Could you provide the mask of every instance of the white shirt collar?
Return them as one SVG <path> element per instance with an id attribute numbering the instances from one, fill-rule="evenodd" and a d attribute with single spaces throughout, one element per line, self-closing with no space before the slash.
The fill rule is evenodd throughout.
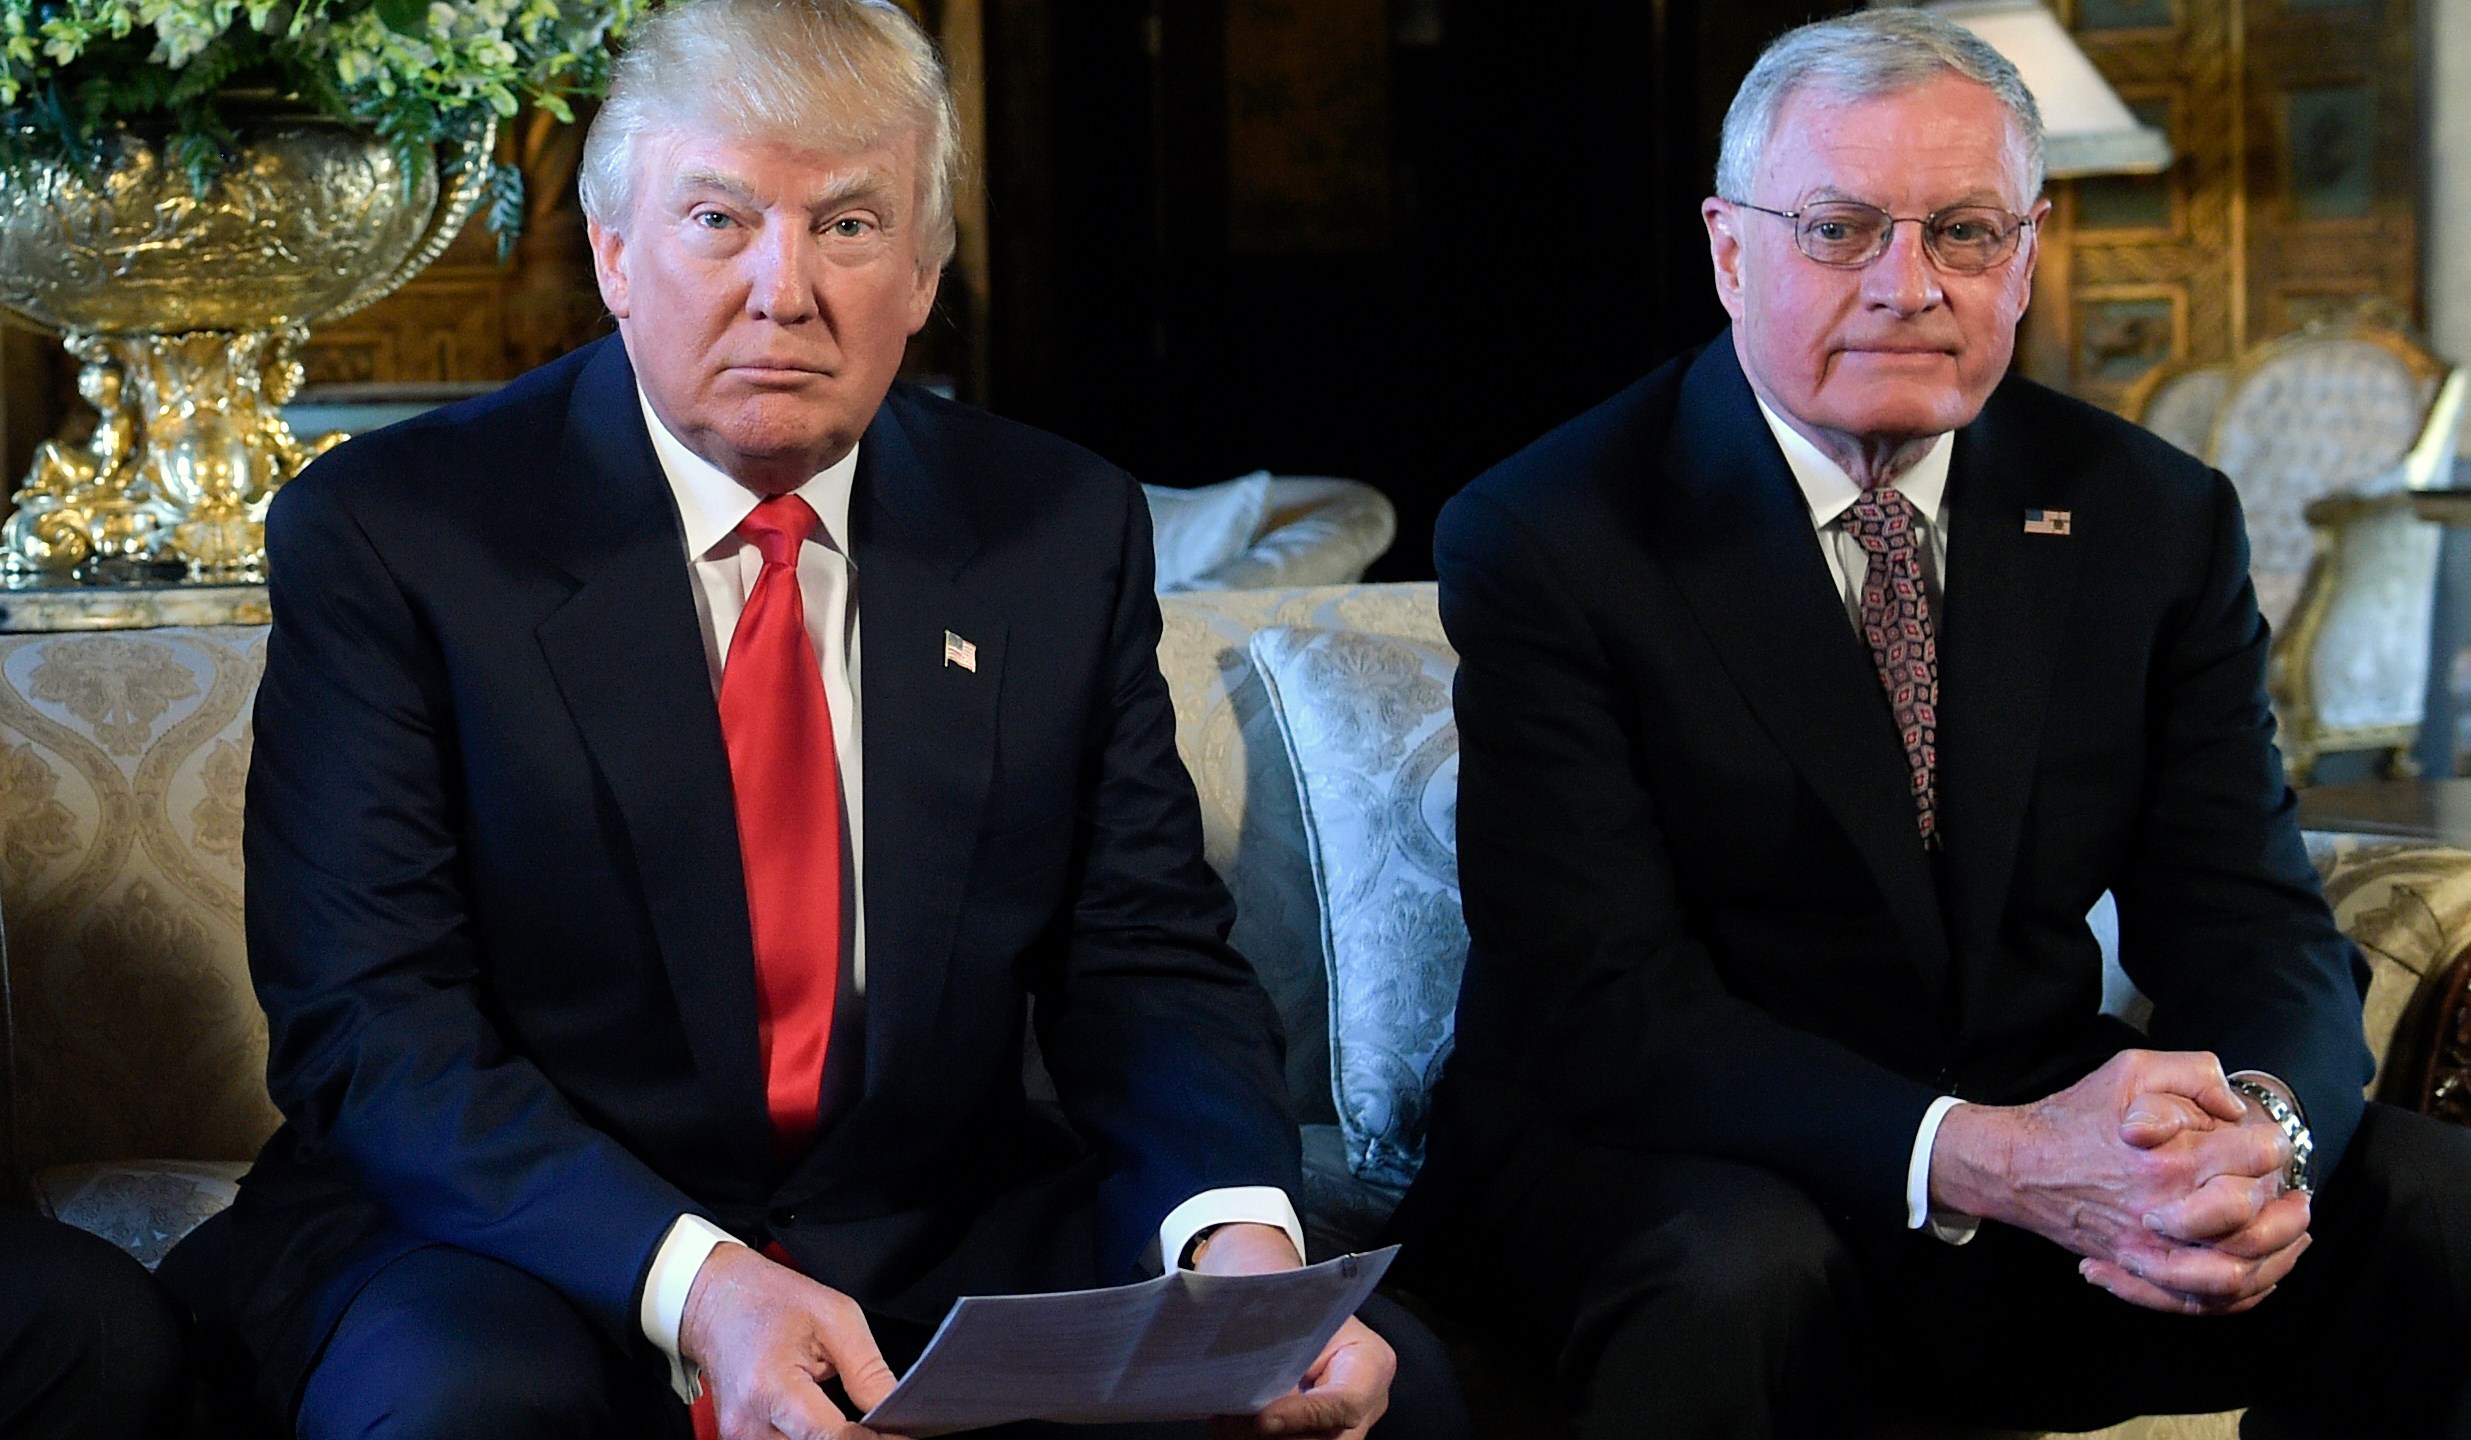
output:
<path id="1" fill-rule="evenodd" d="M 654 448 L 677 504 L 684 530 L 687 557 L 691 561 L 703 559 L 732 536 L 762 498 L 695 453 L 665 427 L 638 384 L 638 399 Z M 845 556 L 849 555 L 849 513 L 859 446 L 854 445 L 844 457 L 800 486 L 794 493 L 807 501 L 821 520 L 819 539 Z"/>
<path id="2" fill-rule="evenodd" d="M 1860 489 L 1847 472 L 1753 393 L 1761 414 L 1780 447 L 1811 512 L 1816 530 L 1828 527 L 1860 496 Z M 1891 484 L 1920 512 L 1926 522 L 1936 526 L 1952 459 L 1952 431 L 1937 435 L 1931 446 L 1913 466 Z"/>

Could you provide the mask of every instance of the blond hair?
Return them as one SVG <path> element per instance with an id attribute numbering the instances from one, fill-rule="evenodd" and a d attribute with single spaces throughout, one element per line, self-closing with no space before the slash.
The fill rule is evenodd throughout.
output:
<path id="1" fill-rule="evenodd" d="M 640 136 L 694 123 L 742 136 L 789 137 L 830 150 L 856 151 L 913 133 L 919 140 L 920 260 L 927 268 L 940 268 L 954 252 L 954 193 L 961 167 L 958 122 L 947 76 L 932 40 L 891 0 L 682 0 L 654 9 L 635 25 L 612 69 L 609 91 L 587 134 L 577 185 L 585 216 L 606 228 L 622 230 L 634 201 L 635 143 Z"/>

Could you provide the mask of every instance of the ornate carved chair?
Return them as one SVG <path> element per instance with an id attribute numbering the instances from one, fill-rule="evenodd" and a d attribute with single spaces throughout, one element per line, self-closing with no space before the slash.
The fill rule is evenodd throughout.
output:
<path id="1" fill-rule="evenodd" d="M 2205 457 L 2215 420 L 2228 393 L 2233 366 L 2228 362 L 2199 363 L 2183 361 L 2157 366 L 2130 388 L 2123 407 L 2129 418 L 2194 456 Z"/>
<path id="2" fill-rule="evenodd" d="M 2275 633 L 2270 681 L 2286 761 L 2294 782 L 2305 784 L 2319 755 L 2344 750 L 2386 750 L 2396 771 L 2407 774 L 2424 709 L 2440 531 L 2412 514 L 2409 492 L 2447 483 L 2467 381 L 2413 339 L 2391 327 L 2351 320 L 2313 328 L 2250 351 L 2221 379 L 2222 395 L 2200 455 L 2231 477 L 2245 507 L 2258 604 Z M 2212 382 L 2202 368 L 2165 376 L 2143 395 L 2143 418 L 2182 445 Z"/>

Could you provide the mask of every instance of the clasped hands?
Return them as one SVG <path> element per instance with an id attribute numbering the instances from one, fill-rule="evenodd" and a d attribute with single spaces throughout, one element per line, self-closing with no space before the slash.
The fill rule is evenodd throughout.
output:
<path id="1" fill-rule="evenodd" d="M 2254 1307 L 2279 1284 L 2309 1245 L 2310 1196 L 2285 1188 L 2290 1142 L 2261 1109 L 2230 1086 L 2215 1056 L 2199 1052 L 2124 1051 L 2074 1085 L 2032 1105 L 2008 1107 L 1963 1105 L 1947 1113 L 1932 1147 L 1930 1187 L 1933 1206 L 2008 1223 L 2044 1236 L 2083 1258 L 2084 1278 L 2129 1303 L 2177 1314 L 2229 1314 Z"/>
<path id="2" fill-rule="evenodd" d="M 897 1383 L 855 1301 L 741 1245 L 726 1244 L 713 1249 L 691 1287 L 680 1327 L 680 1354 L 701 1367 L 723 1440 L 879 1440 L 876 1434 L 842 1414 L 820 1387 L 836 1376 L 861 1415 L 883 1400 Z M 1213 1440 L 1275 1435 L 1282 1440 L 1360 1440 L 1384 1411 L 1396 1360 L 1388 1344 L 1352 1317 L 1326 1345 L 1300 1387 L 1255 1416 L 1226 1418 L 1213 1424 Z M 1283 1230 L 1238 1223 L 1217 1230 L 1196 1268 L 1207 1273 L 1256 1273 L 1293 1268 L 1302 1262 Z"/>

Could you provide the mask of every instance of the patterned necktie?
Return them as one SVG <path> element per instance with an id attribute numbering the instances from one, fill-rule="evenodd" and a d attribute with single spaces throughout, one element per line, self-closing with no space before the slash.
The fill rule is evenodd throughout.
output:
<path id="1" fill-rule="evenodd" d="M 1921 522 L 1909 499 L 1889 486 L 1869 488 L 1844 512 L 1842 524 L 1869 557 L 1860 597 L 1860 622 L 1909 762 L 1919 833 L 1926 846 L 1936 843 L 1936 713 L 1938 682 L 1935 637 L 1920 564 Z"/>
<path id="2" fill-rule="evenodd" d="M 763 500 L 738 529 L 762 553 L 762 569 L 735 627 L 722 676 L 719 709 L 732 780 L 756 964 L 759 1033 L 770 1118 L 784 1151 L 803 1143 L 817 1125 L 821 1084 L 842 959 L 842 802 L 830 711 L 815 649 L 809 637 L 796 569 L 801 546 L 820 522 L 807 502 L 791 494 Z"/>

